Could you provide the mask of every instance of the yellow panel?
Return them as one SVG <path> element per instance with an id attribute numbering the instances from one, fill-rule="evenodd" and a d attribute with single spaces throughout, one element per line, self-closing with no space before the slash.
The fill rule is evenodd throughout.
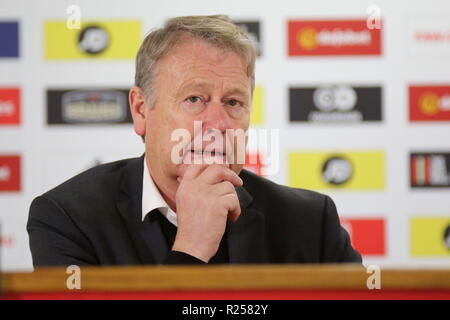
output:
<path id="1" fill-rule="evenodd" d="M 253 97 L 252 108 L 252 112 L 250 121 L 251 125 L 259 125 L 263 124 L 264 120 L 263 98 L 263 88 L 260 86 L 256 86 L 254 90 Z"/>
<path id="2" fill-rule="evenodd" d="M 411 229 L 411 256 L 450 256 L 450 249 L 445 244 L 444 236 L 446 228 L 450 226 L 450 217 L 416 217 L 411 219 L 410 223 Z"/>
<path id="3" fill-rule="evenodd" d="M 360 190 L 383 190 L 385 186 L 385 178 L 384 153 L 380 151 L 343 151 L 341 152 L 291 152 L 288 156 L 289 180 L 289 185 L 293 187 L 303 188 L 316 190 L 331 189 Z M 335 155 L 342 156 L 350 161 L 353 167 L 353 173 L 350 179 L 346 182 L 340 185 L 332 185 L 322 178 L 322 168 L 326 160 Z"/>
<path id="4" fill-rule="evenodd" d="M 117 21 L 101 21 L 83 22 L 80 29 L 68 29 L 65 21 L 47 21 L 44 23 L 45 51 L 45 59 L 135 59 L 141 40 L 141 23 L 137 20 L 119 20 Z M 104 29 L 108 32 L 110 39 L 108 47 L 102 52 L 95 54 L 90 54 L 83 51 L 78 47 L 78 39 L 80 34 L 83 30 L 83 28 L 92 25 L 97 26 Z"/>

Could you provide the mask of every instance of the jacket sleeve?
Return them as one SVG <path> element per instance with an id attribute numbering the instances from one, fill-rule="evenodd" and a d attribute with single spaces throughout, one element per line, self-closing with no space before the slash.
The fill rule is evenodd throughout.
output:
<path id="1" fill-rule="evenodd" d="M 361 255 L 352 247 L 349 235 L 345 229 L 341 226 L 334 201 L 329 197 L 325 195 L 325 203 L 323 216 L 322 235 L 321 262 L 326 263 L 362 263 Z"/>
<path id="2" fill-rule="evenodd" d="M 201 260 L 186 253 L 172 250 L 168 254 L 166 258 L 163 263 L 165 265 L 206 265 L 206 263 Z"/>
<path id="3" fill-rule="evenodd" d="M 89 241 L 66 212 L 62 206 L 54 200 L 44 195 L 34 199 L 30 207 L 27 229 L 29 236 L 29 241 L 34 267 L 47 266 L 90 265 L 94 265 L 98 264 L 94 251 Z"/>

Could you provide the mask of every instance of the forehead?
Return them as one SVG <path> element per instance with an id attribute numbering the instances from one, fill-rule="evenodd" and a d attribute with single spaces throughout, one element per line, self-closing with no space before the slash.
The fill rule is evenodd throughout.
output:
<path id="1" fill-rule="evenodd" d="M 222 79 L 230 78 L 236 81 L 245 81 L 249 79 L 245 62 L 240 55 L 233 51 L 224 49 L 202 40 L 191 37 L 185 37 L 172 47 L 169 51 L 159 62 L 158 73 L 162 76 L 175 78 L 174 81 L 196 78 L 204 81 L 211 77 L 224 78 Z"/>

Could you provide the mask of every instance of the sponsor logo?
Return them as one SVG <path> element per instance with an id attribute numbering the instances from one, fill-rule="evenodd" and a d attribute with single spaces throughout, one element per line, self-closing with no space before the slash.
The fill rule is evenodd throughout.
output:
<path id="1" fill-rule="evenodd" d="M 15 58 L 19 56 L 19 26 L 18 22 L 8 22 L 0 22 L 0 58 Z"/>
<path id="2" fill-rule="evenodd" d="M 18 88 L 0 88 L 0 125 L 4 124 L 9 125 L 16 125 L 20 123 L 20 92 Z"/>
<path id="3" fill-rule="evenodd" d="M 250 122 L 251 125 L 260 125 L 264 123 L 264 109 L 263 100 L 264 92 L 262 86 L 261 86 L 256 85 L 254 90 L 253 95 L 251 115 Z"/>
<path id="4" fill-rule="evenodd" d="M 262 56 L 262 46 L 260 28 L 260 22 L 256 21 L 234 21 L 234 23 L 240 27 L 247 35 L 248 37 L 253 43 L 256 49 L 258 56 Z"/>
<path id="5" fill-rule="evenodd" d="M 290 100 L 290 121 L 313 122 L 349 122 L 372 121 L 381 121 L 382 117 L 382 108 L 381 87 L 354 87 L 346 85 L 334 85 L 327 86 L 296 88 L 290 88 L 289 92 Z"/>
<path id="6" fill-rule="evenodd" d="M 420 188 L 433 187 L 437 188 L 444 187 L 450 187 L 450 153 L 410 153 L 410 183 L 411 187 Z"/>
<path id="7" fill-rule="evenodd" d="M 417 17 L 409 20 L 408 29 L 407 27 L 409 50 L 412 56 L 439 57 L 447 57 L 450 52 L 450 23 L 448 19 L 441 19 L 437 16 L 432 19 Z"/>
<path id="8" fill-rule="evenodd" d="M 45 42 L 44 47 L 46 59 L 88 59 L 92 58 L 96 59 L 100 58 L 107 59 L 134 59 L 139 48 L 141 37 L 141 23 L 137 20 L 84 21 L 81 24 L 81 29 L 72 28 L 68 29 L 65 20 L 47 21 L 44 24 L 44 36 Z"/>
<path id="9" fill-rule="evenodd" d="M 380 151 L 347 151 L 338 153 L 322 152 L 290 152 L 288 156 L 289 185 L 293 187 L 317 190 L 331 189 L 344 190 L 383 190 L 385 185 L 384 168 L 384 153 Z"/>
<path id="10" fill-rule="evenodd" d="M 343 218 L 341 221 L 342 226 L 347 230 L 350 236 L 353 247 L 364 256 L 371 255 L 386 255 L 385 244 L 385 223 L 384 219 L 376 218 L 367 219 L 357 218 L 353 219 L 347 218 Z"/>
<path id="11" fill-rule="evenodd" d="M 132 119 L 129 109 L 127 96 L 129 90 L 122 89 L 114 90 L 47 90 L 47 113 L 48 124 L 87 124 L 110 123 L 131 123 Z"/>
<path id="12" fill-rule="evenodd" d="M 110 41 L 110 37 L 107 30 L 103 28 L 96 26 L 89 26 L 82 29 L 79 35 L 78 45 L 80 49 L 84 52 L 90 54 L 98 54 L 104 51 L 108 46 Z"/>
<path id="13" fill-rule="evenodd" d="M 368 29 L 365 18 L 360 20 L 296 20 L 288 21 L 289 46 L 288 51 L 289 56 L 338 55 L 381 55 L 381 30 L 376 28 Z"/>
<path id="14" fill-rule="evenodd" d="M 450 84 L 445 86 L 409 86 L 409 111 L 410 121 L 450 121 Z"/>
<path id="15" fill-rule="evenodd" d="M 426 256 L 450 256 L 450 217 L 413 217 L 410 221 L 411 233 L 410 231 L 411 239 L 411 255 L 415 257 Z"/>
<path id="16" fill-rule="evenodd" d="M 328 183 L 332 185 L 341 185 L 349 181 L 353 174 L 354 168 L 350 160 L 342 156 L 332 156 L 325 161 L 322 167 L 322 179 Z"/>
<path id="17" fill-rule="evenodd" d="M 126 116 L 126 110 L 124 110 L 126 103 L 124 94 L 120 92 L 96 91 L 74 91 L 72 92 L 67 92 L 62 94 L 62 116 L 65 122 L 73 122 L 77 123 L 82 122 L 120 122 L 124 120 Z"/>
<path id="18" fill-rule="evenodd" d="M 16 155 L 0 155 L 0 192 L 4 191 L 7 192 L 16 192 L 20 191 L 21 187 L 21 183 L 20 182 L 21 178 L 20 165 L 20 156 Z"/>

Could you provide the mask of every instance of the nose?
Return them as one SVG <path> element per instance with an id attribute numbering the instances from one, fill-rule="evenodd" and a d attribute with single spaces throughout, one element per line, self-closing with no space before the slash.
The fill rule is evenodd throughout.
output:
<path id="1" fill-rule="evenodd" d="M 231 125 L 229 116 L 224 107 L 221 101 L 211 100 L 207 107 L 202 114 L 201 119 L 203 123 L 203 132 L 207 132 L 212 129 L 219 130 L 223 135 L 226 131 L 226 129 L 230 128 L 230 124 Z"/>

